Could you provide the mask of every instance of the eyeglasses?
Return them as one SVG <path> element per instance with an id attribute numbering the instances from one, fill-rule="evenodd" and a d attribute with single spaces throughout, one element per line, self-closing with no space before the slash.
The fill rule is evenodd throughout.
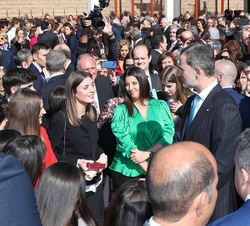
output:
<path id="1" fill-rule="evenodd" d="M 218 60 L 228 60 L 232 61 L 232 59 L 228 56 L 220 56 L 219 55 Z"/>

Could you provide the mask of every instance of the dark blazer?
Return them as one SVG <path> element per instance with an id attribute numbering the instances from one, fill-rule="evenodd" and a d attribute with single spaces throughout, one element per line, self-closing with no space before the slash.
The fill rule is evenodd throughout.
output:
<path id="1" fill-rule="evenodd" d="M 65 75 L 67 76 L 65 77 L 69 77 L 70 74 L 74 71 L 75 71 L 75 66 L 71 63 L 73 62 L 71 62 L 66 69 Z"/>
<path id="2" fill-rule="evenodd" d="M 168 27 L 163 33 L 165 36 L 167 40 L 167 44 L 169 41 L 170 27 L 169 25 Z"/>
<path id="3" fill-rule="evenodd" d="M 151 60 L 153 67 L 153 69 L 159 72 L 159 69 L 157 64 L 158 60 L 161 55 L 162 54 L 158 51 L 154 49 L 151 50 L 151 55 L 152 59 Z"/>
<path id="4" fill-rule="evenodd" d="M 250 98 L 237 92 L 235 89 L 231 88 L 224 88 L 225 91 L 231 96 L 232 96 L 236 103 L 238 107 L 242 120 L 242 130 L 246 130 L 245 129 L 250 127 Z"/>
<path id="5" fill-rule="evenodd" d="M 17 68 L 16 67 L 16 63 L 12 52 L 7 50 L 0 50 L 2 54 L 3 62 L 2 60 L 3 66 L 6 70 Z"/>
<path id="6" fill-rule="evenodd" d="M 218 197 L 215 209 L 210 221 L 211 222 L 236 210 L 236 192 L 234 188 L 234 158 L 236 147 L 236 139 L 241 131 L 241 119 L 239 111 L 235 102 L 221 87 L 218 83 L 211 91 L 201 106 L 194 119 L 190 125 L 188 131 L 184 131 L 188 120 L 188 115 L 190 111 L 191 102 L 194 100 L 194 96 L 188 98 L 184 107 L 181 134 L 181 140 L 190 141 L 194 141 L 202 144 L 208 148 L 217 160 L 219 180 L 217 187 L 218 191 Z"/>
<path id="7" fill-rule="evenodd" d="M 98 143 L 98 138 L 97 123 L 92 121 L 83 115 L 81 119 L 82 122 L 80 127 L 73 127 L 65 117 L 61 111 L 54 114 L 51 120 L 51 123 L 48 130 L 48 134 L 51 142 L 52 147 L 59 161 L 63 160 L 64 142 L 64 135 L 66 136 L 65 145 L 65 161 L 75 166 L 76 166 L 78 159 L 97 160 L 104 151 L 98 146 L 97 141 Z M 64 134 L 65 120 L 66 120 L 66 134 Z"/>
<path id="8" fill-rule="evenodd" d="M 58 38 L 56 34 L 47 30 L 45 31 L 41 34 L 38 37 L 38 43 L 47 43 L 52 50 L 58 43 L 59 45 L 59 41 Z"/>
<path id="9" fill-rule="evenodd" d="M 67 41 L 66 43 L 70 49 L 71 51 L 71 63 L 75 66 L 76 66 L 77 58 L 77 50 L 78 42 L 77 38 L 75 34 L 71 34 L 71 36 L 70 34 L 68 38 L 67 36 Z"/>
<path id="10" fill-rule="evenodd" d="M 1 195 L 0 204 L 0 226 L 9 226 L 13 225 L 24 226 L 31 225 L 38 226 L 42 226 L 37 206 L 33 187 L 25 169 L 23 167 L 21 163 L 14 157 L 0 152 L 0 191 Z"/>
<path id="11" fill-rule="evenodd" d="M 42 77 L 43 75 L 42 76 L 36 66 L 32 63 L 29 67 L 28 69 L 34 73 L 35 74 L 37 78 L 34 83 L 34 87 L 36 91 L 40 93 L 43 86 L 47 83 L 44 77 Z"/>
<path id="12" fill-rule="evenodd" d="M 55 87 L 58 86 L 65 86 L 65 83 L 67 78 L 65 74 L 61 74 L 54 77 L 51 77 L 47 83 L 48 84 L 45 84 L 41 90 L 41 92 L 43 99 L 43 106 L 46 111 L 50 108 L 49 105 L 48 100 L 50 91 Z"/>
<path id="13" fill-rule="evenodd" d="M 208 225 L 209 226 L 246 226 L 250 225 L 250 214 L 249 216 L 250 210 L 250 200 L 247 200 L 237 211 L 230 214 L 215 221 Z"/>
<path id="14" fill-rule="evenodd" d="M 150 72 L 150 76 L 152 85 L 152 89 L 155 89 L 157 91 L 161 90 L 160 78 L 158 72 L 156 71 L 152 71 L 154 72 Z"/>
<path id="15" fill-rule="evenodd" d="M 111 84 L 110 79 L 104 76 L 97 76 L 95 80 L 95 84 L 98 98 L 100 111 L 102 111 L 103 107 L 107 100 L 108 100 L 114 97 L 114 95 Z"/>

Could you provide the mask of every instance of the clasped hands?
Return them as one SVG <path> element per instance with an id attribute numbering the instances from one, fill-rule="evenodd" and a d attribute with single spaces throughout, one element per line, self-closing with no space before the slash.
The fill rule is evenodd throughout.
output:
<path id="1" fill-rule="evenodd" d="M 132 162 L 135 162 L 133 163 L 138 164 L 146 161 L 149 157 L 150 153 L 147 151 L 141 151 L 137 149 L 135 150 L 131 150 L 130 158 Z"/>

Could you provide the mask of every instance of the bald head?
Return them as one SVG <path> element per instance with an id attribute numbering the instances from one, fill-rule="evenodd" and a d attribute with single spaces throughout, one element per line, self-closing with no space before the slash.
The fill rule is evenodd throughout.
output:
<path id="1" fill-rule="evenodd" d="M 219 84 L 220 82 L 221 87 L 224 87 L 233 86 L 234 83 L 237 75 L 237 69 L 234 63 L 229 60 L 217 60 L 215 63 L 215 74 L 218 78 Z"/>
<path id="2" fill-rule="evenodd" d="M 97 76 L 96 61 L 92 55 L 85 53 L 87 54 L 83 54 L 78 57 L 77 64 L 77 69 L 80 71 L 82 71 L 90 73 L 92 76 L 92 77 L 94 81 Z"/>
<path id="3" fill-rule="evenodd" d="M 200 144 L 192 142 L 180 142 L 169 146 L 168 146 L 156 153 L 149 165 L 146 181 L 150 200 L 152 204 L 154 215 L 158 218 L 168 222 L 177 222 L 185 218 L 189 211 L 194 199 L 202 193 L 208 194 L 211 203 L 211 209 L 203 219 L 202 222 L 207 222 L 212 213 L 215 203 L 213 200 L 217 198 L 217 193 L 213 194 L 212 184 L 215 183 L 214 188 L 216 192 L 217 176 L 217 169 L 216 162 L 213 156 L 207 148 Z"/>
<path id="4" fill-rule="evenodd" d="M 191 31 L 185 31 L 181 33 L 180 38 L 180 39 L 181 40 L 183 47 L 188 40 L 193 40 L 193 35 Z"/>
<path id="5" fill-rule="evenodd" d="M 69 47 L 69 46 L 64 43 L 59 43 L 61 44 L 56 45 L 53 50 L 59 50 L 65 53 L 67 59 L 71 59 L 71 51 Z"/>

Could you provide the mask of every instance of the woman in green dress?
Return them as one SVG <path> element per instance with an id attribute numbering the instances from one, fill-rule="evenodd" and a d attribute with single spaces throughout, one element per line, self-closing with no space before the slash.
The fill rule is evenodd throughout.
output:
<path id="1" fill-rule="evenodd" d="M 110 167 L 112 173 L 114 184 L 114 189 L 119 188 L 124 183 L 132 178 L 143 177 L 147 169 L 148 161 L 152 155 L 163 147 L 172 143 L 174 131 L 174 125 L 169 108 L 165 101 L 153 99 L 150 94 L 150 86 L 145 72 L 140 67 L 131 67 L 125 71 L 120 85 L 122 97 L 124 102 L 115 108 L 111 126 L 113 132 L 117 141 L 116 153 L 113 161 Z"/>

